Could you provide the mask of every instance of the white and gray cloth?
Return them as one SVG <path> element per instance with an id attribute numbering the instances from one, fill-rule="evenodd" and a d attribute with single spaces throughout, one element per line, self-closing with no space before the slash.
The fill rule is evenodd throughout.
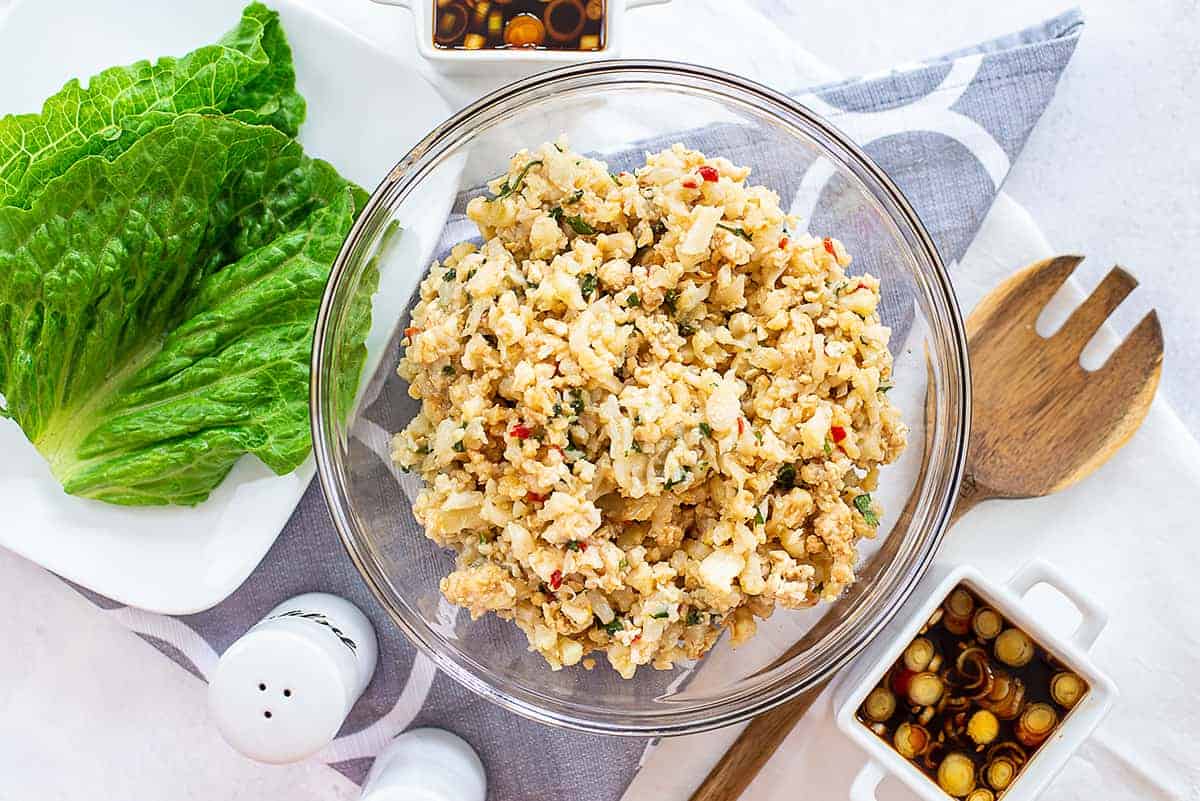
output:
<path id="1" fill-rule="evenodd" d="M 319 486 L 314 481 L 265 559 L 236 592 L 216 607 L 193 616 L 167 617 L 126 608 L 86 590 L 80 591 L 188 671 L 203 679 L 211 672 L 218 655 L 280 601 L 302 592 L 325 591 L 351 599 L 371 617 L 380 637 L 380 668 L 337 739 L 317 757 L 359 783 L 374 757 L 397 733 L 414 726 L 435 726 L 454 731 L 472 743 L 489 769 L 489 800 L 574 798 L 583 786 L 594 801 L 616 801 L 636 773 L 647 741 L 573 733 L 541 726 L 486 702 L 441 673 L 400 634 L 367 590 L 332 527 Z M 910 67 L 792 93 L 856 140 L 904 191 L 935 240 L 946 263 L 953 267 L 974 237 L 1012 163 L 1052 97 L 1084 25 L 1080 12 L 1071 11 L 1031 28 Z M 738 148 L 755 148 L 755 142 L 727 139 L 720 125 L 691 133 L 688 144 L 706 152 L 726 155 L 736 163 L 769 162 L 760 152 L 754 159 L 739 159 Z M 815 170 L 780 171 L 755 176 L 756 181 L 778 190 L 786 206 L 814 192 Z"/>

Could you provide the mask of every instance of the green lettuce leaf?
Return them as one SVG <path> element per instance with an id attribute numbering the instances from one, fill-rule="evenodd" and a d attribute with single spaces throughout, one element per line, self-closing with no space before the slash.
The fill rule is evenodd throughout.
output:
<path id="1" fill-rule="evenodd" d="M 48 183 L 83 157 L 100 154 L 111 161 L 146 134 L 186 113 L 228 114 L 246 122 L 269 125 L 294 138 L 305 115 L 305 101 L 296 91 L 292 56 L 276 12 L 256 2 L 247 7 L 238 26 L 214 45 L 199 48 L 186 56 L 111 68 L 89 79 L 86 88 L 75 79 L 46 101 L 40 114 L 10 115 L 0 119 L 0 205 L 17 205 L 27 209 Z"/>
<path id="2" fill-rule="evenodd" d="M 48 461 L 67 492 L 123 504 L 199 503 L 216 487 L 243 453 L 253 453 L 280 474 L 296 468 L 309 452 L 308 379 L 312 329 L 328 273 L 364 194 L 325 163 L 305 156 L 297 143 L 276 129 L 224 117 L 184 115 L 146 134 L 113 160 L 98 155 L 82 159 L 46 187 L 30 208 L 0 207 L 0 391 L 11 416 Z"/>

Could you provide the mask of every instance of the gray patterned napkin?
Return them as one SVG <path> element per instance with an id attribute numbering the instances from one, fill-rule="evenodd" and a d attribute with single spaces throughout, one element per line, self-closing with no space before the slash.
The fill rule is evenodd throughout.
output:
<path id="1" fill-rule="evenodd" d="M 218 655 L 279 601 L 304 591 L 328 591 L 351 599 L 370 615 L 380 636 L 379 670 L 338 737 L 319 757 L 355 781 L 361 781 L 374 755 L 397 734 L 410 726 L 431 725 L 453 730 L 475 745 L 488 769 L 490 800 L 578 798 L 579 787 L 587 787 L 589 801 L 616 801 L 636 772 L 647 741 L 586 735 L 547 728 L 515 716 L 480 699 L 439 672 L 402 637 L 370 595 L 333 531 L 319 487 L 314 481 L 268 555 L 240 589 L 221 604 L 201 614 L 172 618 L 126 609 L 92 593 L 80 590 L 173 660 L 202 679 L 212 671 Z M 1034 27 L 908 68 L 795 93 L 799 100 L 826 117 L 861 144 L 903 189 L 933 236 L 947 264 L 958 261 L 972 240 L 1011 164 L 1049 102 L 1084 25 L 1079 11 L 1072 11 Z M 775 188 L 795 212 L 812 219 L 813 230 L 821 230 L 819 197 L 826 182 L 817 168 L 755 176 L 757 180 Z M 769 154 L 751 152 L 759 143 L 735 138 L 718 126 L 689 133 L 687 144 L 746 164 L 770 162 Z M 622 154 L 605 154 L 609 162 L 620 162 Z"/>

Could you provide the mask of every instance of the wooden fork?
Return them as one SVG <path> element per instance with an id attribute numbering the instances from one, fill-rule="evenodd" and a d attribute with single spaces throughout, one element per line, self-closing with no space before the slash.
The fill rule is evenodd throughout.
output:
<path id="1" fill-rule="evenodd" d="M 1030 265 L 999 285 L 981 301 L 966 321 L 972 372 L 972 430 L 963 480 L 951 524 L 984 499 L 1043 497 L 1086 478 L 1123 446 L 1144 420 L 1162 374 L 1163 338 L 1156 312 L 1151 310 L 1099 370 L 1087 371 L 1079 364 L 1080 353 L 1101 325 L 1138 283 L 1125 269 L 1116 266 L 1055 334 L 1046 339 L 1035 332 L 1035 322 L 1046 304 L 1084 258 L 1080 256 L 1059 256 Z M 736 801 L 829 682 L 829 678 L 790 701 L 754 718 L 693 794 L 689 801 Z"/>

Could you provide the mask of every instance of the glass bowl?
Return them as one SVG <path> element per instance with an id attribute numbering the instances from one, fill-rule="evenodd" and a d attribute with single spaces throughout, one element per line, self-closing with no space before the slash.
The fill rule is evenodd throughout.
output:
<path id="1" fill-rule="evenodd" d="M 831 125 L 789 98 L 738 77 L 690 65 L 639 61 L 607 61 L 553 70 L 516 83 L 464 110 L 432 132 L 399 162 L 372 195 L 335 263 L 316 326 L 312 376 L 312 429 L 319 476 L 336 528 L 369 587 L 398 626 L 436 665 L 467 687 L 514 712 L 550 724 L 609 734 L 670 735 L 696 732 L 746 719 L 801 693 L 845 664 L 893 617 L 928 566 L 950 517 L 964 460 L 969 424 L 969 379 L 964 328 L 945 269 L 927 232 L 897 187 L 862 151 Z M 899 462 L 883 469 L 876 497 L 886 510 L 876 539 L 860 548 L 859 580 L 839 601 L 801 612 L 779 609 L 751 642 L 734 652 L 724 638 L 703 661 L 660 672 L 644 666 L 631 681 L 622 680 L 601 657 L 591 672 L 579 666 L 552 672 L 515 625 L 488 615 L 477 620 L 442 599 L 437 583 L 453 566 L 452 555 L 425 538 L 410 509 L 419 480 L 398 472 L 389 459 L 389 435 L 402 429 L 418 408 L 395 371 L 410 301 L 432 258 L 478 232 L 460 216 L 465 200 L 506 169 L 511 154 L 566 133 L 574 149 L 606 159 L 615 172 L 640 162 L 645 151 L 679 141 L 752 168 L 751 181 L 774 188 L 815 234 L 839 237 L 855 258 L 851 272 L 870 272 L 884 282 L 881 314 L 893 330 L 894 378 L 892 394 L 911 430 L 909 448 Z M 362 333 L 368 302 L 372 311 L 364 372 L 351 332 Z"/>

